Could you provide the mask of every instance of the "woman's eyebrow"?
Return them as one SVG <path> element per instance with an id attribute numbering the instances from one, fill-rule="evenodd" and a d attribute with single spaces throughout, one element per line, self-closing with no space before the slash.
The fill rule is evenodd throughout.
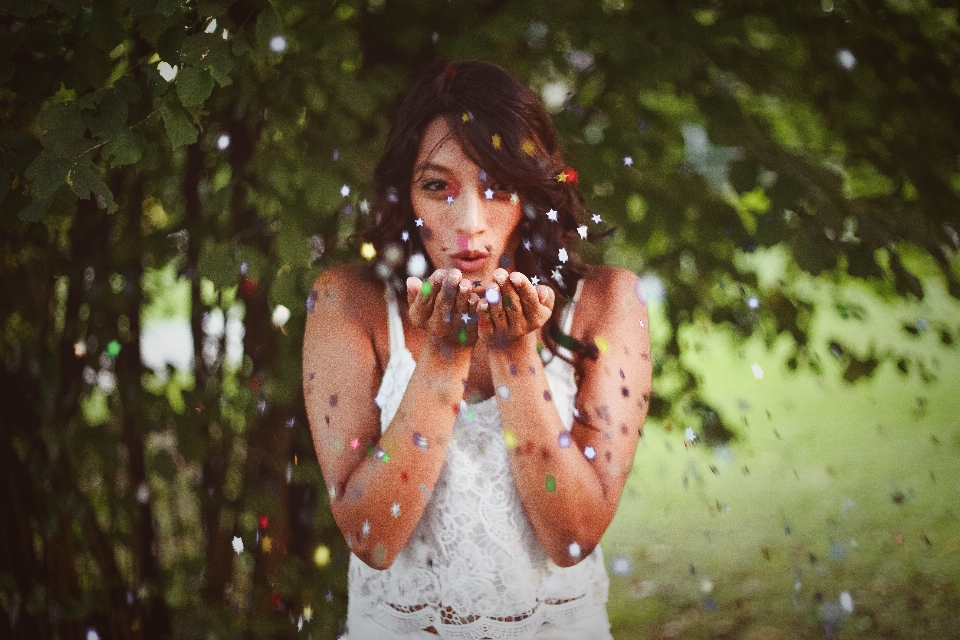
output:
<path id="1" fill-rule="evenodd" d="M 447 174 L 451 173 L 451 170 L 447 167 L 430 162 L 426 162 L 416 167 L 414 173 L 415 175 L 419 175 L 429 170 Z"/>

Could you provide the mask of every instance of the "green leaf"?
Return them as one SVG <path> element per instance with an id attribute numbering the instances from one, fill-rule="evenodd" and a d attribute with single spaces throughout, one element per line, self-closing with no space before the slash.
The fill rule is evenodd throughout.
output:
<path id="1" fill-rule="evenodd" d="M 102 157 L 110 163 L 112 167 L 116 167 L 137 162 L 141 159 L 143 146 L 143 140 L 140 135 L 128 129 L 122 129 L 114 134 L 114 135 L 105 145 L 102 152 Z"/>
<path id="2" fill-rule="evenodd" d="M 202 245 L 197 267 L 198 275 L 208 279 L 219 289 L 227 288 L 236 285 L 239 277 L 239 263 L 233 246 L 225 243 L 217 243 L 209 239 Z"/>
<path id="3" fill-rule="evenodd" d="M 192 66 L 187 66 L 179 71 L 176 80 L 177 93 L 183 106 L 188 107 L 202 104 L 211 94 L 214 84 L 214 80 L 205 70 Z"/>
<path id="4" fill-rule="evenodd" d="M 114 213 L 118 208 L 111 191 L 101 178 L 95 166 L 88 159 L 78 163 L 70 172 L 69 177 L 74 192 L 80 199 L 89 199 L 92 191 L 98 202 L 105 202 L 108 213 Z"/>
<path id="5" fill-rule="evenodd" d="M 52 196 L 45 198 L 41 198 L 34 196 L 30 204 L 19 212 L 18 217 L 25 222 L 37 222 L 41 220 L 48 209 L 49 209 L 52 202 Z"/>
<path id="6" fill-rule="evenodd" d="M 232 69 L 232 61 L 228 43 L 216 34 L 208 33 L 200 33 L 189 36 L 185 39 L 180 49 L 180 62 L 207 70 L 221 87 L 229 85 L 232 81 L 229 75 Z"/>
<path id="7" fill-rule="evenodd" d="M 90 119 L 89 128 L 94 135 L 102 138 L 109 136 L 125 126 L 128 115 L 128 102 L 111 88 L 104 92 L 99 105 L 99 114 Z"/>
<path id="8" fill-rule="evenodd" d="M 197 130 L 190 121 L 186 113 L 181 106 L 169 100 L 165 100 L 160 109 L 161 116 L 163 119 L 169 140 L 174 148 L 195 143 L 197 139 L 198 134 Z"/>
<path id="9" fill-rule="evenodd" d="M 11 130 L 0 130 L 0 147 L 3 151 L 0 155 L 3 165 L 13 173 L 22 174 L 36 156 L 37 150 L 33 140 L 19 131 Z"/>
<path id="10" fill-rule="evenodd" d="M 66 158 L 43 152 L 27 167 L 25 174 L 26 179 L 32 183 L 31 192 L 35 200 L 49 200 L 58 187 L 63 184 L 72 166 L 71 162 Z"/>
<path id="11" fill-rule="evenodd" d="M 59 103 L 47 102 L 42 106 L 35 123 L 45 131 L 40 140 L 41 144 L 44 148 L 62 156 L 76 156 L 88 149 L 90 145 L 90 140 L 84 137 L 86 127 L 79 106 L 76 102 Z"/>

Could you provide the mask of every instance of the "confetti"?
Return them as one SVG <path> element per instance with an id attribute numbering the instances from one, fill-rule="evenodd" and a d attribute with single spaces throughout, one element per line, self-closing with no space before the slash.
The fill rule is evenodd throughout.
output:
<path id="1" fill-rule="evenodd" d="M 591 461 L 595 459 L 596 455 L 596 449 L 592 446 L 586 446 L 583 453 L 586 458 Z"/>
<path id="2" fill-rule="evenodd" d="M 546 214 L 549 220 L 556 222 L 558 213 L 557 211 L 551 208 L 552 209 L 548 210 Z"/>
<path id="3" fill-rule="evenodd" d="M 496 149 L 500 149 L 501 147 L 501 139 L 499 135 L 495 134 L 492 137 L 492 143 L 494 148 Z"/>
<path id="4" fill-rule="evenodd" d="M 454 198 L 452 195 L 448 195 L 446 201 L 449 204 L 453 204 L 454 200 Z"/>
<path id="5" fill-rule="evenodd" d="M 601 353 L 605 354 L 609 352 L 609 343 L 605 338 L 601 336 L 597 336 L 594 341 Z"/>
<path id="6" fill-rule="evenodd" d="M 350 187 L 345 184 L 341 187 L 340 191 L 341 195 L 345 198 L 349 196 L 350 192 Z"/>
<path id="7" fill-rule="evenodd" d="M 391 507 L 391 514 L 394 518 L 398 518 L 400 514 L 401 511 L 399 503 L 396 502 L 395 501 Z"/>
<path id="8" fill-rule="evenodd" d="M 618 556 L 613 558 L 611 565 L 611 572 L 618 577 L 625 577 L 631 573 L 632 565 L 631 560 L 623 556 Z"/>
<path id="9" fill-rule="evenodd" d="M 286 50 L 287 46 L 287 42 L 283 35 L 276 35 L 271 38 L 269 42 L 269 46 L 272 51 L 276 53 L 282 53 Z"/>
<path id="10" fill-rule="evenodd" d="M 523 239 L 523 245 L 526 250 L 530 251 L 531 249 L 531 241 L 527 239 Z"/>
<path id="11" fill-rule="evenodd" d="M 553 475 L 547 475 L 545 481 L 545 488 L 547 492 L 554 492 L 556 489 L 556 483 L 555 479 Z"/>
<path id="12" fill-rule="evenodd" d="M 565 248 L 561 247 L 558 252 L 558 257 L 560 261 L 564 263 L 568 261 L 568 256 L 567 252 Z"/>
<path id="13" fill-rule="evenodd" d="M 516 193 L 511 193 L 510 200 L 511 204 L 515 204 L 519 203 L 519 195 Z"/>
<path id="14" fill-rule="evenodd" d="M 432 285 L 429 280 L 423 282 L 421 287 L 420 292 L 424 297 L 429 296 L 432 292 Z"/>
<path id="15" fill-rule="evenodd" d="M 525 139 L 521 144 L 521 148 L 523 152 L 529 155 L 533 155 L 535 150 L 535 146 L 533 142 L 529 139 Z"/>
<path id="16" fill-rule="evenodd" d="M 500 294 L 499 289 L 495 287 L 491 287 L 486 290 L 485 294 L 485 298 L 489 304 L 493 305 L 498 303 L 500 300 Z"/>
<path id="17" fill-rule="evenodd" d="M 415 221 L 415 225 L 418 227 L 422 227 L 424 223 L 423 219 L 418 217 Z"/>
<path id="18" fill-rule="evenodd" d="M 283 305 L 276 305 L 271 316 L 271 321 L 274 326 L 278 328 L 284 327 L 291 317 L 291 313 L 289 309 Z"/>
<path id="19" fill-rule="evenodd" d="M 588 230 L 586 226 L 587 225 L 582 225 L 577 228 L 578 235 L 579 234 L 580 235 L 582 239 L 586 239 Z"/>
<path id="20" fill-rule="evenodd" d="M 751 364 L 751 368 L 756 379 L 762 379 L 764 373 L 761 367 L 758 363 Z"/>
<path id="21" fill-rule="evenodd" d="M 509 386 L 505 384 L 498 386 L 497 391 L 498 394 L 502 399 L 507 400 L 510 398 L 511 394 Z"/>
<path id="22" fill-rule="evenodd" d="M 364 537 L 368 536 L 370 532 L 370 525 L 369 521 L 364 521 L 361 532 Z"/>
<path id="23" fill-rule="evenodd" d="M 264 529 L 268 528 L 269 520 L 267 515 L 261 514 L 258 519 L 259 528 Z"/>
<path id="24" fill-rule="evenodd" d="M 426 437 L 422 436 L 418 431 L 413 434 L 413 442 L 416 447 L 422 451 L 426 451 L 428 447 L 428 441 Z"/>
<path id="25" fill-rule="evenodd" d="M 407 242 L 409 239 L 409 233 L 406 229 L 401 233 L 401 237 L 404 242 Z"/>
<path id="26" fill-rule="evenodd" d="M 427 268 L 427 263 L 423 254 L 419 253 L 415 253 L 410 256 L 407 265 L 407 271 L 409 275 L 417 278 L 421 278 L 425 275 Z"/>
<path id="27" fill-rule="evenodd" d="M 236 535 L 232 540 L 232 546 L 236 554 L 242 553 L 244 549 L 244 545 L 242 539 Z"/>
<path id="28" fill-rule="evenodd" d="M 569 546 L 569 553 L 572 558 L 579 558 L 581 554 L 581 549 L 580 545 L 576 542 L 572 542 Z"/>
<path id="29" fill-rule="evenodd" d="M 461 117 L 462 122 L 466 123 L 467 122 L 469 121 L 470 117 L 468 113 L 464 112 Z"/>
<path id="30" fill-rule="evenodd" d="M 512 450 L 516 448 L 517 444 L 517 438 L 515 432 L 511 429 L 505 428 L 503 432 L 503 436 L 504 442 L 508 450 Z"/>
<path id="31" fill-rule="evenodd" d="M 484 192 L 485 199 L 490 200 L 492 200 L 494 196 L 494 192 L 491 188 L 487 188 Z"/>
<path id="32" fill-rule="evenodd" d="M 685 431 L 685 436 L 686 440 L 692 442 L 696 440 L 697 436 L 692 428 L 687 427 Z"/>
<path id="33" fill-rule="evenodd" d="M 312 618 L 312 608 L 310 605 L 306 605 L 303 610 L 303 617 L 305 621 L 310 622 Z"/>
<path id="34" fill-rule="evenodd" d="M 264 536 L 261 544 L 261 548 L 264 553 L 270 553 L 272 550 L 272 538 L 269 536 Z"/>
<path id="35" fill-rule="evenodd" d="M 627 166 L 632 167 L 633 165 L 633 158 L 629 156 L 627 156 L 623 158 L 623 162 L 624 166 Z"/>
<path id="36" fill-rule="evenodd" d="M 376 251 L 372 243 L 363 243 L 360 252 L 362 257 L 368 261 L 373 259 L 376 255 Z"/>
<path id="37" fill-rule="evenodd" d="M 600 215 L 596 214 L 595 213 L 592 217 L 592 221 L 595 223 L 599 224 L 602 221 Z"/>
<path id="38" fill-rule="evenodd" d="M 534 285 L 532 286 L 536 286 L 538 285 L 540 280 L 539 279 L 537 276 L 533 276 L 535 277 L 531 278 L 531 283 Z"/>
<path id="39" fill-rule="evenodd" d="M 558 437 L 558 446 L 561 448 L 567 448 L 571 445 L 572 441 L 570 434 L 567 432 L 561 432 Z"/>
<path id="40" fill-rule="evenodd" d="M 854 608 L 853 599 L 848 591 L 843 591 L 840 595 L 840 602 L 841 608 L 849 614 L 853 612 Z"/>

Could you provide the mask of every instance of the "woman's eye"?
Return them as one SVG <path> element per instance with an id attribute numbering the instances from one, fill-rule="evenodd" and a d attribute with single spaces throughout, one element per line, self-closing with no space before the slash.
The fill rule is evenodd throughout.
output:
<path id="1" fill-rule="evenodd" d="M 505 192 L 510 191 L 510 187 L 501 183 L 495 183 L 490 187 L 496 192 Z"/>
<path id="2" fill-rule="evenodd" d="M 422 188 L 426 191 L 438 192 L 442 192 L 446 190 L 446 182 L 439 180 L 430 180 L 423 183 Z"/>

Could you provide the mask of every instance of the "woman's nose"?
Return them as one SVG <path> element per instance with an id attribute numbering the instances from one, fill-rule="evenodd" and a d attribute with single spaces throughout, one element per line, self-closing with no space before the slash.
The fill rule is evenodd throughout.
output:
<path id="1" fill-rule="evenodd" d="M 483 194 L 474 189 L 464 189 L 453 203 L 456 231 L 464 235 L 475 235 L 483 230 L 483 208 L 485 204 Z"/>

